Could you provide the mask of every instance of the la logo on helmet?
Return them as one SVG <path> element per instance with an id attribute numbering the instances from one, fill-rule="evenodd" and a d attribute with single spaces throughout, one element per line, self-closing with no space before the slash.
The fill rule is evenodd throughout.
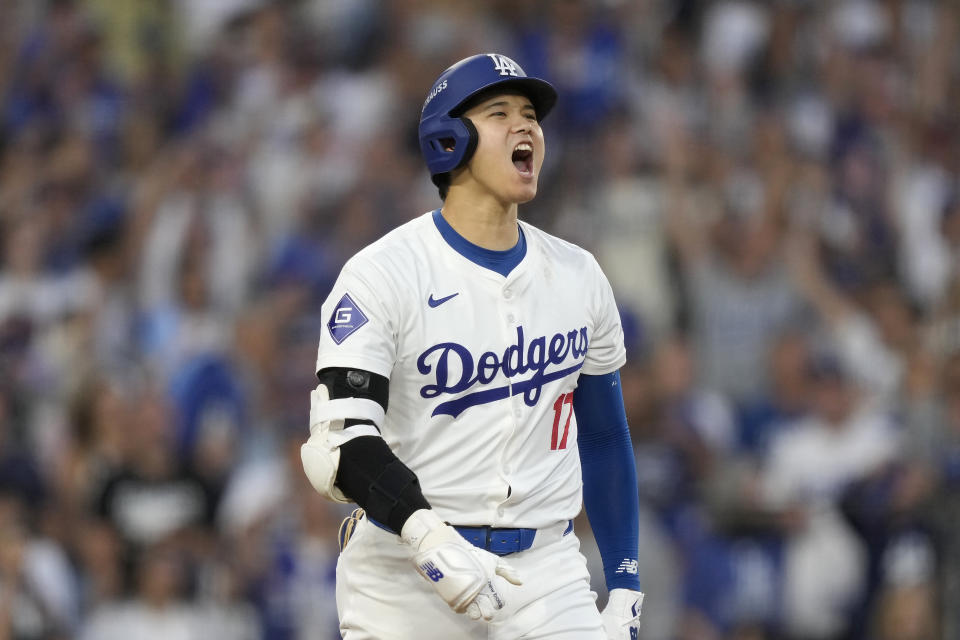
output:
<path id="1" fill-rule="evenodd" d="M 517 76 L 518 65 L 508 57 L 498 54 L 487 54 L 493 61 L 495 69 L 503 76 Z"/>

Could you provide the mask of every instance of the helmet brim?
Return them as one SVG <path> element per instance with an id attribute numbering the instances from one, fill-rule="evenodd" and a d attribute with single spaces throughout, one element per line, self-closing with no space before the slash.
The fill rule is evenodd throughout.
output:
<path id="1" fill-rule="evenodd" d="M 538 121 L 542 121 L 549 113 L 557 102 L 557 93 L 555 89 L 550 83 L 538 78 L 528 77 L 519 77 L 515 78 L 507 78 L 493 82 L 479 88 L 467 96 L 448 113 L 452 117 L 459 117 L 471 108 L 487 94 L 501 92 L 510 93 L 515 92 L 527 97 L 533 105 Z"/>

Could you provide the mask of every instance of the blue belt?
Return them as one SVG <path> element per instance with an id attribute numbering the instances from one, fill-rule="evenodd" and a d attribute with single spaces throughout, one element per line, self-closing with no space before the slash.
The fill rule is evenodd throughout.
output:
<path id="1" fill-rule="evenodd" d="M 454 526 L 455 530 L 469 542 L 479 548 L 484 549 L 498 556 L 503 556 L 529 549 L 532 545 L 536 534 L 536 529 L 516 528 L 496 528 L 488 526 Z"/>
<path id="2" fill-rule="evenodd" d="M 503 556 L 527 550 L 532 546 L 537 530 L 524 528 L 499 528 L 487 526 L 458 526 L 454 525 L 454 529 L 471 544 L 499 556 Z M 368 517 L 371 523 L 382 529 L 393 532 L 386 526 L 373 519 Z M 568 535 L 573 529 L 572 519 L 562 535 Z"/>

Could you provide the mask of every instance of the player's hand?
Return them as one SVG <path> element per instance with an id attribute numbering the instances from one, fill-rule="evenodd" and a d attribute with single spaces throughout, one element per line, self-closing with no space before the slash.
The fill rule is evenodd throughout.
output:
<path id="1" fill-rule="evenodd" d="M 609 640 L 637 640 L 639 636 L 639 629 L 641 610 L 644 594 L 638 591 L 620 588 L 616 588 L 610 591 L 608 602 L 601 615 L 604 625 L 604 629 Z"/>
<path id="2" fill-rule="evenodd" d="M 496 583 L 495 577 L 500 576 L 515 585 L 521 584 L 520 577 L 512 567 L 496 555 L 475 547 L 458 534 L 454 528 L 444 523 L 431 509 L 421 509 L 413 513 L 402 528 L 401 536 L 414 550 L 413 561 L 418 572 L 434 589 L 441 598 L 457 613 L 465 613 L 472 619 L 491 620 L 496 612 L 504 607 L 505 602 L 502 590 Z"/>

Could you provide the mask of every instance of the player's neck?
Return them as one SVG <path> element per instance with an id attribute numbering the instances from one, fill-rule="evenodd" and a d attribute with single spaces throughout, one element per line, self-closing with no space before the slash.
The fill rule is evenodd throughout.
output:
<path id="1" fill-rule="evenodd" d="M 465 198 L 451 190 L 442 209 L 442 215 L 455 231 L 471 243 L 486 249 L 503 251 L 513 248 L 519 240 L 517 221 L 517 204 L 513 203 L 505 206 L 493 199 Z"/>

